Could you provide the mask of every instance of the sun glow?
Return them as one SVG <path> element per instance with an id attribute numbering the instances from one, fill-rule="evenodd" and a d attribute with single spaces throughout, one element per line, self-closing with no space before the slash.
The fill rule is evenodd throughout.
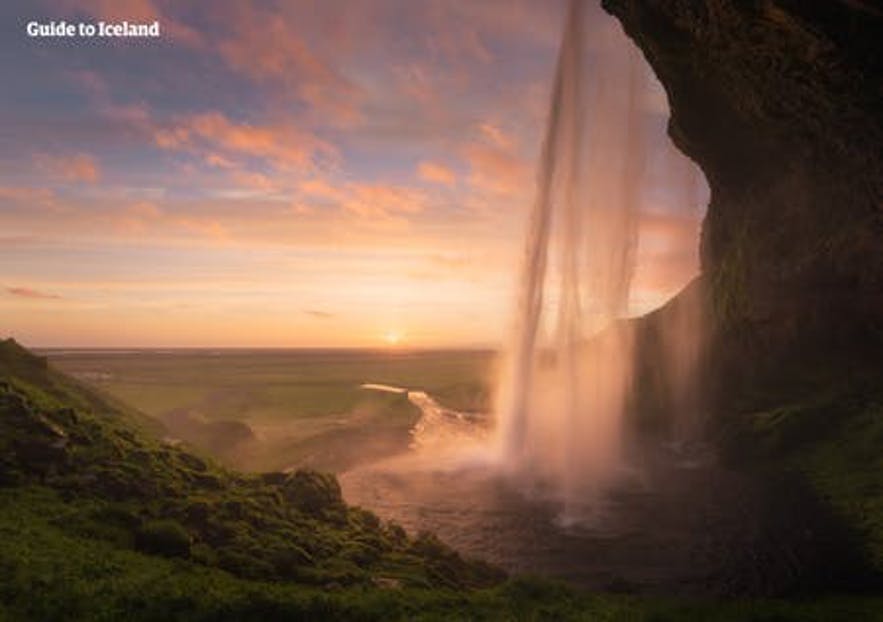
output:
<path id="1" fill-rule="evenodd" d="M 404 336 L 400 331 L 391 330 L 384 333 L 383 338 L 384 342 L 389 346 L 395 346 L 400 345 L 402 341 Z"/>

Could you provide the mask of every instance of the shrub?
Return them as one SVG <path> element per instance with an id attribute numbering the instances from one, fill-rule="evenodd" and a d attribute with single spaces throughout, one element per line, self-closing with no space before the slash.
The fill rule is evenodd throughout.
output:
<path id="1" fill-rule="evenodd" d="M 172 520 L 156 520 L 145 523 L 136 533 L 135 544 L 137 549 L 147 553 L 169 557 L 190 557 L 191 537 L 184 527 Z"/>
<path id="2" fill-rule="evenodd" d="M 345 507 L 342 499 L 340 487 L 334 475 L 305 470 L 299 470 L 289 476 L 283 485 L 283 493 L 287 501 L 299 510 L 314 517 L 332 511 L 342 512 Z"/>

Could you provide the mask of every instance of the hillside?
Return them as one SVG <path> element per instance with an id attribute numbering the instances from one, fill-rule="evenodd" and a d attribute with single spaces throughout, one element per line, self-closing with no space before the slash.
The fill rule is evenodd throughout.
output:
<path id="1" fill-rule="evenodd" d="M 374 514 L 344 505 L 335 477 L 311 471 L 246 475 L 231 472 L 180 446 L 153 438 L 159 430 L 138 414 L 118 408 L 47 365 L 45 360 L 32 355 L 11 340 L 0 343 L 0 472 L 7 530 L 20 521 L 30 524 L 32 519 L 48 528 L 5 538 L 5 545 L 35 546 L 23 536 L 51 537 L 50 545 L 75 546 L 85 540 L 103 549 L 132 556 L 140 553 L 168 560 L 185 560 L 193 576 L 208 577 L 215 568 L 241 579 L 296 583 L 326 588 L 372 586 L 463 589 L 490 586 L 503 580 L 502 572 L 480 563 L 465 561 L 427 533 L 411 539 L 396 524 L 381 524 Z M 4 558 L 27 562 L 31 553 L 47 554 L 42 548 L 5 550 Z"/>
<path id="2" fill-rule="evenodd" d="M 832 598 L 807 602 L 696 602 L 647 600 L 624 596 L 587 594 L 543 579 L 505 579 L 501 572 L 482 563 L 465 560 L 427 533 L 412 537 L 393 524 L 382 524 L 373 514 L 344 504 L 335 477 L 308 471 L 245 475 L 226 470 L 184 448 L 157 440 L 158 429 L 136 413 L 110 404 L 8 339 L 0 344 L 0 620 L 126 620 L 460 619 L 741 620 L 754 615 L 775 615 L 784 620 L 869 619 L 880 606 L 875 600 Z"/>

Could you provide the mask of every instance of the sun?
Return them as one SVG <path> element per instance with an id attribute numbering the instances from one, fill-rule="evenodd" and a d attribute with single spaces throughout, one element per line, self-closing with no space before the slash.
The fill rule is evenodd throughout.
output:
<path id="1" fill-rule="evenodd" d="M 383 339 L 386 344 L 390 346 L 395 346 L 401 343 L 403 338 L 403 334 L 399 331 L 391 330 L 384 333 Z"/>

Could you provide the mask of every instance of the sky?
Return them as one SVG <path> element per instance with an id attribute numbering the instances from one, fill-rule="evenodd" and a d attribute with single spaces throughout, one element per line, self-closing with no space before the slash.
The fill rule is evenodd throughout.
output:
<path id="1" fill-rule="evenodd" d="M 176 2 L 159 0 L 14 0 L 0 4 L 0 332 L 33 347 L 229 346 L 250 347 L 496 346 L 510 324 L 519 261 L 564 12 L 562 1 L 508 0 L 337 0 Z M 696 274 L 700 207 L 650 210 L 642 221 L 632 312 L 657 307 Z M 31 38 L 26 23 L 71 22 L 161 22 L 158 39 Z M 648 98 L 647 118 L 663 138 L 668 108 L 659 86 Z"/>

